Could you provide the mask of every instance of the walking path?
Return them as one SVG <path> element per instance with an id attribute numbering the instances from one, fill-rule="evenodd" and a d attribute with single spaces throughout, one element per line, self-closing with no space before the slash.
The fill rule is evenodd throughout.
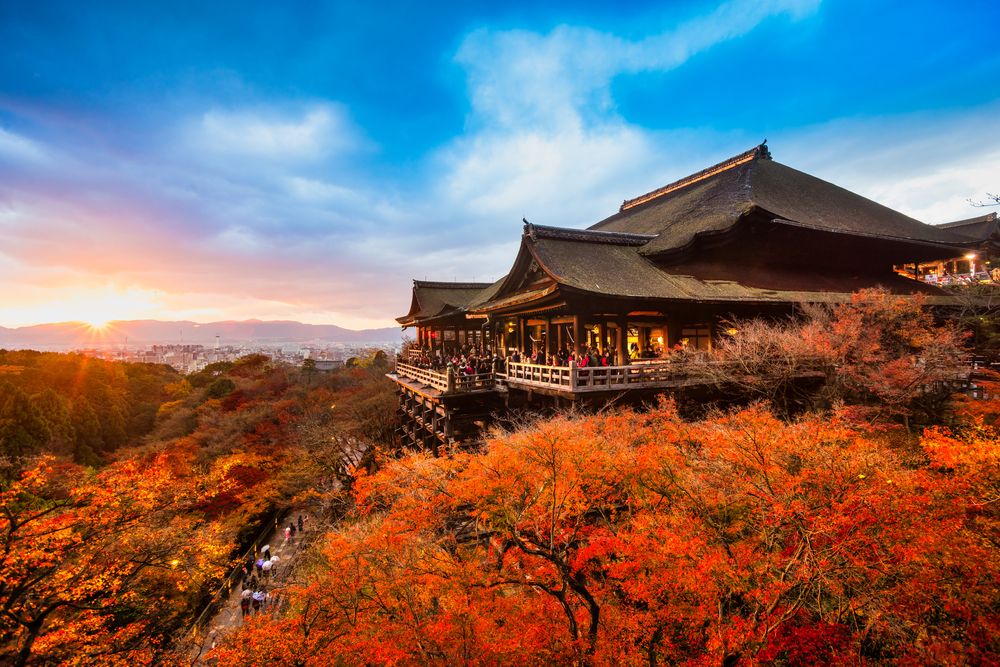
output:
<path id="1" fill-rule="evenodd" d="M 312 515 L 301 511 L 304 522 L 304 531 L 298 531 L 296 519 L 301 512 L 292 511 L 284 520 L 282 524 L 278 526 L 265 544 L 270 545 L 270 555 L 278 558 L 269 576 L 261 576 L 255 573 L 260 583 L 259 589 L 270 595 L 257 613 L 251 608 L 248 617 L 255 614 L 273 614 L 280 610 L 287 602 L 284 587 L 289 580 L 299 556 L 311 536 L 311 532 L 318 528 L 318 524 Z M 244 621 L 240 604 L 242 590 L 250 584 L 241 584 L 238 577 L 226 600 L 222 602 L 219 609 L 201 633 L 205 640 L 192 664 L 203 664 L 207 653 L 226 635 L 242 626 Z M 292 522 L 296 522 L 296 534 L 286 540 L 285 529 Z M 254 556 L 255 560 L 261 556 L 259 551 Z"/>

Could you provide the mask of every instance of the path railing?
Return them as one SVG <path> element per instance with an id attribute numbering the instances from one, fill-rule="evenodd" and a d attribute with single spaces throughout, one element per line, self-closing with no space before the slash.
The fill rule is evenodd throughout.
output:
<path id="1" fill-rule="evenodd" d="M 216 589 L 211 592 L 208 600 L 198 615 L 186 628 L 179 637 L 192 637 L 197 651 L 196 660 L 200 658 L 205 648 L 204 643 L 199 640 L 199 636 L 203 634 L 208 623 L 242 579 L 243 574 L 242 565 L 252 556 L 256 556 L 258 547 L 266 543 L 270 536 L 289 512 L 289 508 L 283 508 L 275 511 L 269 519 L 263 523 L 262 527 L 249 546 L 238 558 L 237 563 Z"/>

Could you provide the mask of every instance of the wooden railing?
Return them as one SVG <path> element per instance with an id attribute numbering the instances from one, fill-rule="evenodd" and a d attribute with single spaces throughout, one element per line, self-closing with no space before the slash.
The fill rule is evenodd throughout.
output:
<path id="1" fill-rule="evenodd" d="M 494 388 L 496 381 L 496 376 L 493 372 L 469 375 L 458 372 L 452 368 L 445 372 L 441 372 L 422 368 L 400 362 L 396 366 L 396 372 L 400 375 L 416 381 L 444 393 L 451 393 L 490 390 Z"/>
<path id="2" fill-rule="evenodd" d="M 397 373 L 446 394 L 490 390 L 497 386 L 536 387 L 571 392 L 614 391 L 631 389 L 671 387 L 717 382 L 718 378 L 737 373 L 740 367 L 737 363 L 696 358 L 655 361 L 640 361 L 627 366 L 597 366 L 580 368 L 575 366 L 553 366 L 508 362 L 505 373 L 489 373 L 465 375 L 451 369 L 447 373 L 425 369 L 401 362 L 397 364 Z M 800 370 L 809 371 L 809 363 Z"/>
<path id="3" fill-rule="evenodd" d="M 736 362 L 697 358 L 654 361 L 640 361 L 627 366 L 592 367 L 554 366 L 507 362 L 506 373 L 493 372 L 471 375 L 465 375 L 452 368 L 445 372 L 429 370 L 399 361 L 396 367 L 397 374 L 437 390 L 444 394 L 492 390 L 498 386 L 537 387 L 569 392 L 593 392 L 648 388 L 663 388 L 717 382 L 722 378 L 740 375 L 742 366 Z M 822 372 L 823 359 L 803 359 L 795 372 L 803 377 Z M 956 377 L 954 381 L 968 383 L 969 370 Z"/>
<path id="4" fill-rule="evenodd" d="M 425 385 L 443 392 L 448 390 L 448 378 L 446 373 L 421 368 L 405 363 L 397 363 L 396 370 L 397 374 L 419 382 Z"/>
<path id="5" fill-rule="evenodd" d="M 470 375 L 455 373 L 456 386 L 455 390 L 460 392 L 469 391 L 478 391 L 492 389 L 496 383 L 496 377 L 493 372 Z"/>
<path id="6" fill-rule="evenodd" d="M 561 389 L 573 392 L 633 389 L 652 386 L 679 385 L 701 381 L 710 382 L 715 375 L 706 369 L 706 364 L 717 365 L 723 362 L 709 362 L 700 360 L 691 362 L 680 361 L 640 362 L 628 366 L 558 367 L 509 362 L 507 372 L 507 382 L 511 385 L 522 385 Z"/>

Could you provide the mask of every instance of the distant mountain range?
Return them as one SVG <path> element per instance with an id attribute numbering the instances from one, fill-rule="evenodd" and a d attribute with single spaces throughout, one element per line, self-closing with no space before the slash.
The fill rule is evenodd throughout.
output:
<path id="1" fill-rule="evenodd" d="M 187 344 L 214 345 L 217 335 L 222 345 L 254 342 L 274 344 L 289 343 L 397 343 L 402 339 L 399 327 L 375 329 L 352 330 L 333 325 L 316 325 L 290 321 L 267 321 L 255 320 L 202 323 L 185 321 L 131 320 L 110 322 L 106 327 L 97 329 L 79 322 L 54 323 L 14 328 L 0 327 L 0 348 L 14 349 L 19 348 L 63 348 L 106 347 L 114 345 Z"/>

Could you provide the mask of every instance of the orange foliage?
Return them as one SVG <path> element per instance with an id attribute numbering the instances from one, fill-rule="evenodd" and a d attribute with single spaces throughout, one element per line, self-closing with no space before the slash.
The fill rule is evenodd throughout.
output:
<path id="1" fill-rule="evenodd" d="M 736 664 L 855 664 L 859 662 L 988 663 L 1000 648 L 1000 568 L 994 551 L 1000 537 L 997 509 L 981 479 L 995 475 L 996 459 L 981 459 L 943 470 L 939 456 L 946 437 L 975 449 L 979 445 L 949 433 L 928 431 L 920 451 L 902 449 L 883 433 L 836 413 L 784 423 L 757 407 L 696 423 L 684 423 L 667 403 L 650 413 L 558 418 L 523 431 L 494 437 L 482 453 L 463 453 L 444 460 L 417 453 L 388 463 L 380 472 L 357 479 L 355 516 L 327 537 L 324 572 L 296 592 L 289 618 L 253 622 L 213 654 L 221 665 L 268 664 Z M 915 465 L 923 450 L 931 465 Z"/>
<path id="2" fill-rule="evenodd" d="M 203 527 L 188 509 L 199 500 L 199 491 L 177 475 L 191 464 L 186 458 L 166 455 L 122 462 L 92 477 L 76 466 L 43 460 L 0 493 L 0 652 L 3 664 L 66 663 L 138 664 L 152 662 L 169 644 L 167 633 L 178 615 L 187 611 L 187 597 L 194 594 L 202 582 L 219 574 L 229 547 L 218 543 L 210 529 Z"/>

